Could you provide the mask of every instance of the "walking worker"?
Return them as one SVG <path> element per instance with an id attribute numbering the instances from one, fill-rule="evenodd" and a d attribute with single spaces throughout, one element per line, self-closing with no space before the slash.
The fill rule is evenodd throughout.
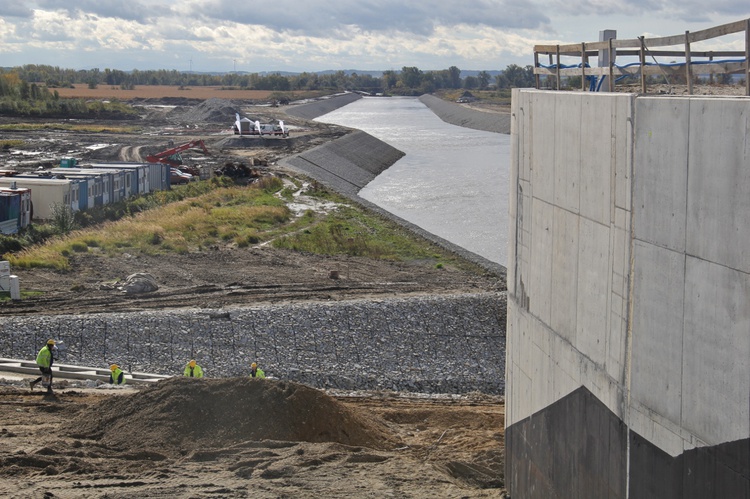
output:
<path id="1" fill-rule="evenodd" d="M 112 364 L 110 367 L 110 374 L 109 383 L 115 385 L 125 385 L 126 381 L 124 373 L 117 364 Z"/>
<path id="2" fill-rule="evenodd" d="M 35 380 L 30 382 L 30 389 L 33 391 L 35 385 L 41 381 L 43 381 L 43 386 L 47 384 L 47 393 L 52 395 L 52 372 L 51 368 L 54 362 L 56 355 L 55 339 L 48 339 L 45 346 L 40 349 L 36 358 L 36 362 L 42 374 L 42 375 Z"/>
<path id="3" fill-rule="evenodd" d="M 198 365 L 194 359 L 191 359 L 186 366 L 183 373 L 185 377 L 202 378 L 203 376 L 203 369 Z"/>
<path id="4" fill-rule="evenodd" d="M 251 365 L 251 372 L 250 377 L 257 378 L 265 378 L 265 374 L 263 370 L 257 366 L 257 363 L 253 362 Z"/>

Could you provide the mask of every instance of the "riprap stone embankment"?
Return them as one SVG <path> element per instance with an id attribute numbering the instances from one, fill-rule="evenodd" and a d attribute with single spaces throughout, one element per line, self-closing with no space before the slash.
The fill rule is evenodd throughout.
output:
<path id="1" fill-rule="evenodd" d="M 100 367 L 116 363 L 128 371 L 180 375 L 187 361 L 195 358 L 210 377 L 248 376 L 250 362 L 255 361 L 273 377 L 305 383 L 315 387 L 353 390 L 374 389 L 430 393 L 466 393 L 475 391 L 502 395 L 504 388 L 505 351 L 505 294 L 483 293 L 469 295 L 429 296 L 381 300 L 263 306 L 225 310 L 177 310 L 154 312 L 0 318 L 0 357 L 33 359 L 41 346 L 52 336 L 64 347 L 60 363 Z"/>

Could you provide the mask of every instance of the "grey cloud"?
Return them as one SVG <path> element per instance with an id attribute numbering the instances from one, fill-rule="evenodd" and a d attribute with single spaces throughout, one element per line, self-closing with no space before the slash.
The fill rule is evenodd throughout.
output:
<path id="1" fill-rule="evenodd" d="M 677 19 L 686 22 L 710 22 L 714 16 L 737 16 L 737 20 L 750 17 L 750 9 L 746 0 L 719 0 L 707 3 L 702 0 L 689 0 L 678 2 L 671 0 L 635 0 L 625 1 L 607 0 L 603 1 L 585 0 L 557 0 L 549 5 L 553 10 L 571 15 L 593 15 L 597 16 L 621 14 L 634 17 L 664 17 L 673 20 Z"/>
<path id="2" fill-rule="evenodd" d="M 146 24 L 151 20 L 171 13 L 171 8 L 160 2 L 145 2 L 138 0 L 79 0 L 75 1 L 67 0 L 37 0 L 36 4 L 41 8 L 47 10 L 65 10 L 73 17 L 81 15 L 94 15 L 126 20 Z"/>
<path id="3" fill-rule="evenodd" d="M 22 3 L 17 0 L 0 0 L 0 17 L 5 18 L 9 17 L 22 18 L 30 18 L 33 13 L 26 3 Z"/>
<path id="4" fill-rule="evenodd" d="M 312 0 L 302 3 L 290 0 L 281 0 L 260 4 L 230 0 L 212 0 L 194 4 L 191 8 L 192 14 L 219 21 L 232 21 L 247 24 L 260 24 L 280 32 L 293 32 L 302 34 L 330 36 L 354 26 L 363 31 L 386 32 L 398 31 L 424 35 L 432 33 L 436 26 L 456 26 L 461 24 L 480 25 L 498 28 L 536 28 L 550 21 L 534 3 L 509 0 L 475 0 L 467 2 L 453 2 L 435 6 L 434 2 L 423 0 L 412 1 L 396 0 L 364 0 L 358 1 L 344 0 L 334 3 L 329 0 Z"/>

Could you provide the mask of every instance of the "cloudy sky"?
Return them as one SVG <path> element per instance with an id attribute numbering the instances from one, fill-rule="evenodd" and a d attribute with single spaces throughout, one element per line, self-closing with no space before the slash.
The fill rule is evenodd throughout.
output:
<path id="1" fill-rule="evenodd" d="M 78 69 L 174 69 L 180 71 L 316 71 L 332 69 L 384 70 L 415 66 L 423 70 L 444 69 L 454 65 L 463 70 L 503 70 L 508 64 L 533 65 L 533 45 L 543 43 L 575 43 L 598 40 L 599 29 L 617 29 L 618 38 L 674 35 L 750 18 L 749 0 L 553 0 L 354 0 L 282 0 L 260 1 L 234 0 L 0 0 L 0 66 L 42 64 Z M 744 39 L 734 35 L 693 50 L 744 50 Z"/>

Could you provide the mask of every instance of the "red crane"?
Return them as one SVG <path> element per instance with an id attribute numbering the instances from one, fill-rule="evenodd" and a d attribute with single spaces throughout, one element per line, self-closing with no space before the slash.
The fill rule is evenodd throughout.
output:
<path id="1" fill-rule="evenodd" d="M 194 140 L 152 155 L 148 155 L 146 158 L 147 161 L 153 163 L 162 163 L 167 164 L 173 167 L 178 167 L 182 165 L 182 158 L 179 152 L 194 148 L 200 148 L 206 155 L 210 154 L 202 140 Z"/>

